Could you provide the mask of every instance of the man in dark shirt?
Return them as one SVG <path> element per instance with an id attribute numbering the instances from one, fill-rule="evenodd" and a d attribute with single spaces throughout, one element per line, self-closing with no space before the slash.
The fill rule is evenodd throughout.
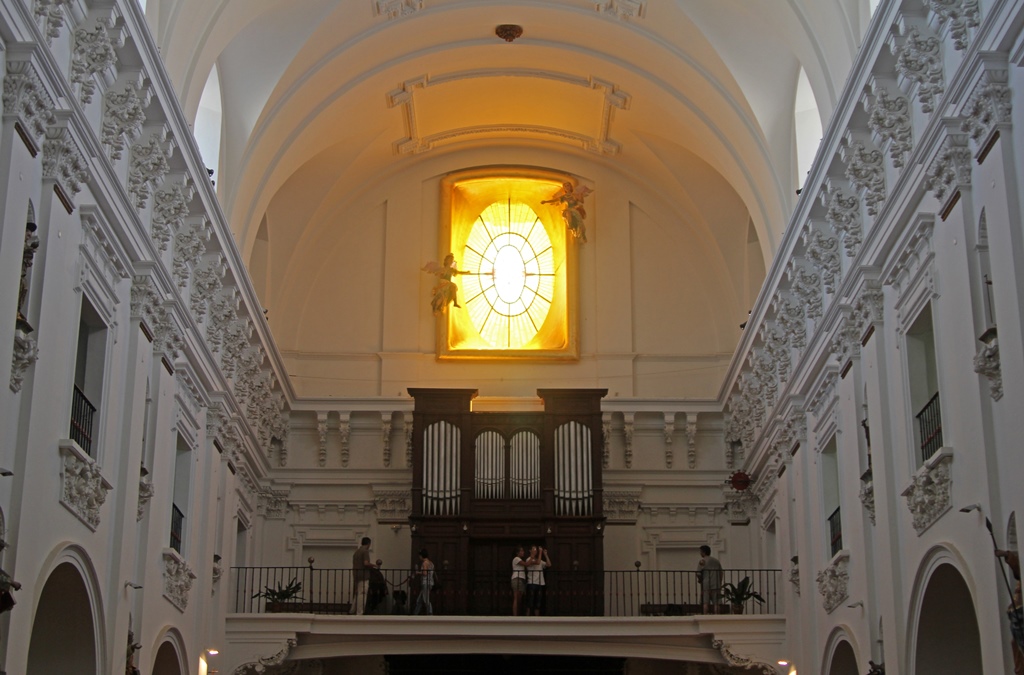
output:
<path id="1" fill-rule="evenodd" d="M 361 539 L 361 546 L 353 553 L 353 596 L 354 614 L 359 615 L 364 615 L 370 578 L 370 570 L 376 567 L 369 555 L 371 540 L 368 536 Z"/>
<path id="2" fill-rule="evenodd" d="M 717 613 L 720 597 L 722 581 L 722 565 L 716 558 L 712 556 L 710 547 L 703 544 L 700 548 L 701 559 L 698 564 L 698 580 L 702 588 L 702 602 L 704 614 Z"/>

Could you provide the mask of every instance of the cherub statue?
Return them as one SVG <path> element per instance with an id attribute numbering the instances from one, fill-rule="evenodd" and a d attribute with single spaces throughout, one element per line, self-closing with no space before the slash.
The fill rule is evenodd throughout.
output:
<path id="1" fill-rule="evenodd" d="M 583 203 L 585 197 L 593 192 L 590 188 L 584 186 L 575 191 L 571 182 L 565 180 L 561 189 L 548 200 L 543 200 L 541 204 L 562 204 L 562 216 L 571 233 L 584 244 L 587 240 L 584 222 L 586 215 Z"/>
<path id="2" fill-rule="evenodd" d="M 461 274 L 469 274 L 469 272 L 457 269 L 453 253 L 449 253 L 444 259 L 443 263 L 429 262 L 421 269 L 440 278 L 432 290 L 433 296 L 431 303 L 434 315 L 440 315 L 446 310 L 449 303 L 453 303 L 456 308 L 460 308 L 457 298 L 458 286 L 452 281 L 452 277 Z"/>

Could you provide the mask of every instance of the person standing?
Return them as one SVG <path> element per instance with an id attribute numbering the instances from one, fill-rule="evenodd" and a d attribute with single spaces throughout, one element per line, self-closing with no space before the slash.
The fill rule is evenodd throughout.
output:
<path id="1" fill-rule="evenodd" d="M 518 546 L 516 550 L 516 554 L 512 562 L 512 571 L 511 586 L 513 594 L 513 601 L 512 610 L 513 616 L 518 616 L 523 595 L 526 589 L 526 580 L 527 574 L 525 554 L 525 550 L 522 546 Z"/>
<path id="2" fill-rule="evenodd" d="M 717 613 L 722 583 L 722 566 L 718 559 L 712 556 L 710 547 L 703 544 L 700 548 L 701 559 L 698 564 L 698 580 L 702 588 L 703 614 Z"/>
<path id="3" fill-rule="evenodd" d="M 375 567 L 369 555 L 371 541 L 370 537 L 362 537 L 361 546 L 357 548 L 353 555 L 353 612 L 357 615 L 364 615 L 370 579 L 370 569 Z"/>
<path id="4" fill-rule="evenodd" d="M 430 591 L 434 584 L 434 564 L 429 558 L 428 550 L 424 548 L 419 551 L 420 563 L 420 568 L 418 572 L 420 579 L 420 591 L 413 614 L 417 615 L 420 614 L 421 610 L 425 610 L 426 615 L 432 615 L 432 608 L 430 600 Z"/>
<path id="5" fill-rule="evenodd" d="M 536 545 L 531 547 L 530 557 L 526 562 L 527 576 L 526 599 L 526 614 L 540 616 L 545 588 L 544 570 L 552 565 L 546 549 Z"/>

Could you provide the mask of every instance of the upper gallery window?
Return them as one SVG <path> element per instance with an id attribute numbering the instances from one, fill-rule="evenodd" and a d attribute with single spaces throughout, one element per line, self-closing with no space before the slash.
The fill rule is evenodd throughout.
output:
<path id="1" fill-rule="evenodd" d="M 541 170 L 513 168 L 501 169 L 488 168 L 451 175 L 442 181 L 442 215 L 439 259 L 453 253 L 458 291 L 455 305 L 439 316 L 438 349 L 439 358 L 481 358 L 578 359 L 575 265 L 577 244 L 568 233 L 558 205 L 546 204 L 567 179 L 564 174 Z"/>

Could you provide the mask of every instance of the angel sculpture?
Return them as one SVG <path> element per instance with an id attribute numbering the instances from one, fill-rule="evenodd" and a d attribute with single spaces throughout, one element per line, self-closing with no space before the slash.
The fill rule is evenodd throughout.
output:
<path id="1" fill-rule="evenodd" d="M 430 262 L 423 266 L 422 270 L 437 276 L 439 280 L 432 290 L 433 296 L 431 303 L 434 315 L 441 315 L 447 308 L 447 304 L 452 303 L 457 308 L 461 307 L 457 300 L 458 286 L 451 280 L 453 276 L 470 273 L 466 271 L 458 270 L 452 252 L 444 257 L 443 263 Z"/>
<path id="2" fill-rule="evenodd" d="M 571 233 L 583 243 L 587 242 L 584 221 L 586 214 L 583 203 L 585 197 L 594 191 L 585 186 L 575 191 L 571 182 L 565 181 L 561 189 L 548 200 L 543 200 L 541 204 L 561 204 L 562 210 L 562 216 Z"/>

